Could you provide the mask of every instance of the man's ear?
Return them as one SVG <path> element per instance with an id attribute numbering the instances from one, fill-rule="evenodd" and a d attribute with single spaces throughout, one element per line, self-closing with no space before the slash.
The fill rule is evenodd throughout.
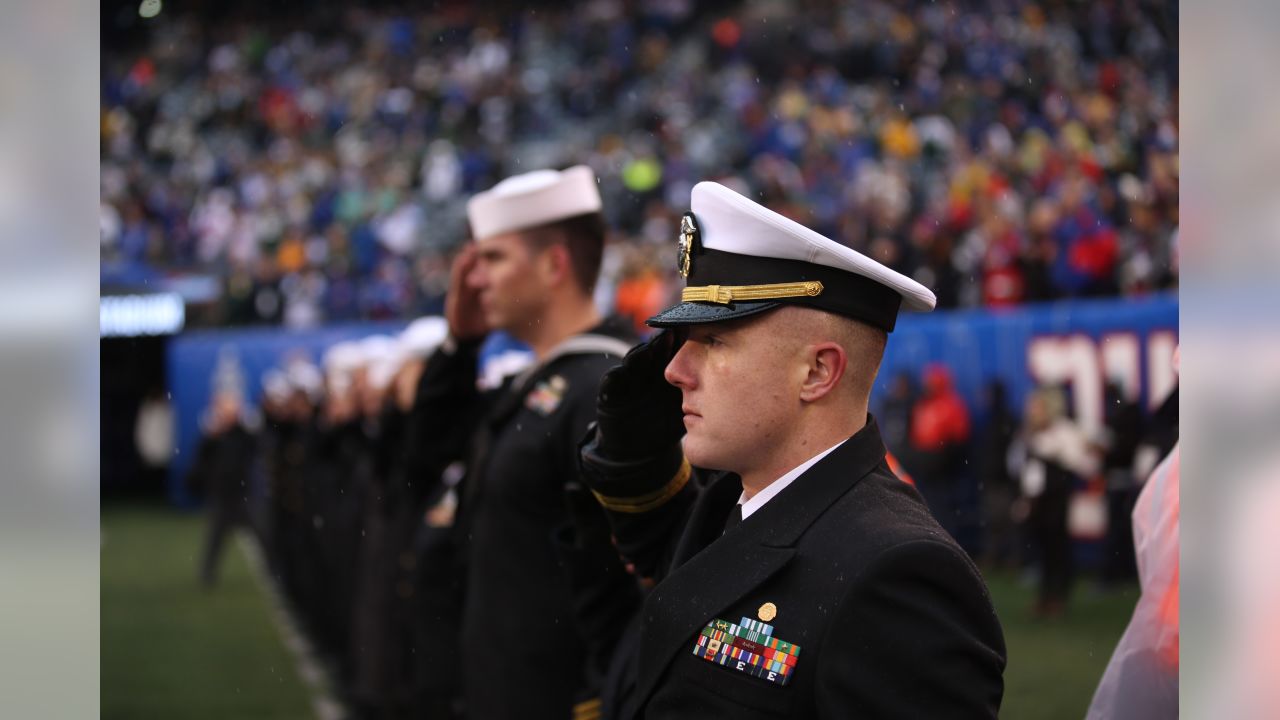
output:
<path id="1" fill-rule="evenodd" d="M 815 402 L 831 394 L 838 386 L 847 368 L 848 358 L 845 349 L 837 343 L 828 341 L 811 346 L 808 355 L 808 372 L 801 386 L 801 400 L 807 402 Z"/>
<path id="2" fill-rule="evenodd" d="M 549 286 L 557 286 L 571 280 L 572 264 L 566 244 L 556 242 L 549 245 L 539 254 L 538 261 L 539 271 Z"/>

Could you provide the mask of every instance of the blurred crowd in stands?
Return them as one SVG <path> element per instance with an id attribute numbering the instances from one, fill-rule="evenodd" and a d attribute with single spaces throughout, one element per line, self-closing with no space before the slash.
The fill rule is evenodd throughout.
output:
<path id="1" fill-rule="evenodd" d="M 1178 151 L 1176 36 L 1146 0 L 1087 3 L 885 1 L 698 3 L 688 0 L 589 1 L 519 6 L 450 3 L 406 11 L 319 5 L 304 19 L 229 14 L 214 23 L 162 12 L 140 47 L 107 49 L 103 56 L 101 118 L 101 247 L 104 269 L 134 268 L 217 278 L 222 288 L 213 321 L 226 324 L 277 323 L 300 327 L 341 320 L 414 316 L 439 309 L 452 253 L 467 236 L 464 198 L 515 172 L 585 162 L 597 172 L 613 236 L 597 298 L 602 306 L 641 319 L 667 300 L 675 284 L 670 264 L 678 222 L 693 183 L 714 178 L 933 287 L 942 307 L 993 307 L 1066 297 L 1138 294 L 1177 285 Z"/>

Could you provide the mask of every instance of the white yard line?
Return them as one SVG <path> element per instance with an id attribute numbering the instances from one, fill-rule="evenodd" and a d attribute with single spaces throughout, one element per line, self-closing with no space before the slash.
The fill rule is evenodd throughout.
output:
<path id="1" fill-rule="evenodd" d="M 309 691 L 315 716 L 319 720 L 341 720 L 348 716 L 346 709 L 332 694 L 327 676 L 310 642 L 300 629 L 274 582 L 270 579 L 261 549 L 244 531 L 236 534 L 237 542 L 247 561 L 256 583 L 267 597 L 273 621 L 285 646 L 294 657 L 297 673 Z"/>

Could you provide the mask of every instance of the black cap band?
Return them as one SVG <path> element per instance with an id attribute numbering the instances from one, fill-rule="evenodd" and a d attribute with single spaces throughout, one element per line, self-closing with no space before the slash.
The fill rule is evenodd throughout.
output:
<path id="1" fill-rule="evenodd" d="M 894 329 L 902 298 L 898 292 L 867 277 L 827 266 L 802 261 L 750 256 L 699 247 L 687 281 L 689 287 L 713 285 L 760 285 L 821 281 L 823 288 L 819 295 L 772 299 L 766 302 L 771 306 L 786 304 L 813 307 L 861 321 L 889 332 Z M 686 323 L 695 322 L 696 313 L 685 313 Z M 755 303 L 732 303 L 744 307 Z M 716 321 L 710 315 L 705 321 Z"/>

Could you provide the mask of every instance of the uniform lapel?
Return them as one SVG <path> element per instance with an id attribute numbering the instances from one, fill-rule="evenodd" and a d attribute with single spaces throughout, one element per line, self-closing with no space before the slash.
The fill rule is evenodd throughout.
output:
<path id="1" fill-rule="evenodd" d="M 671 566 L 673 570 L 680 567 L 722 535 L 729 510 L 741 495 L 741 482 L 736 474 L 723 474 L 712 482 L 700 496 L 691 513 L 674 554 Z"/>
<path id="2" fill-rule="evenodd" d="M 721 476 L 699 497 L 675 554 L 675 568 L 650 593 L 643 607 L 644 623 L 637 683 L 638 697 L 646 702 L 669 663 L 681 650 L 689 651 L 697 631 L 708 621 L 781 570 L 794 555 L 796 541 L 819 516 L 882 461 L 885 453 L 875 422 L 869 417 L 866 426 L 833 452 L 826 456 L 759 510 L 719 538 L 728 512 L 742 490 L 736 475 Z"/>

